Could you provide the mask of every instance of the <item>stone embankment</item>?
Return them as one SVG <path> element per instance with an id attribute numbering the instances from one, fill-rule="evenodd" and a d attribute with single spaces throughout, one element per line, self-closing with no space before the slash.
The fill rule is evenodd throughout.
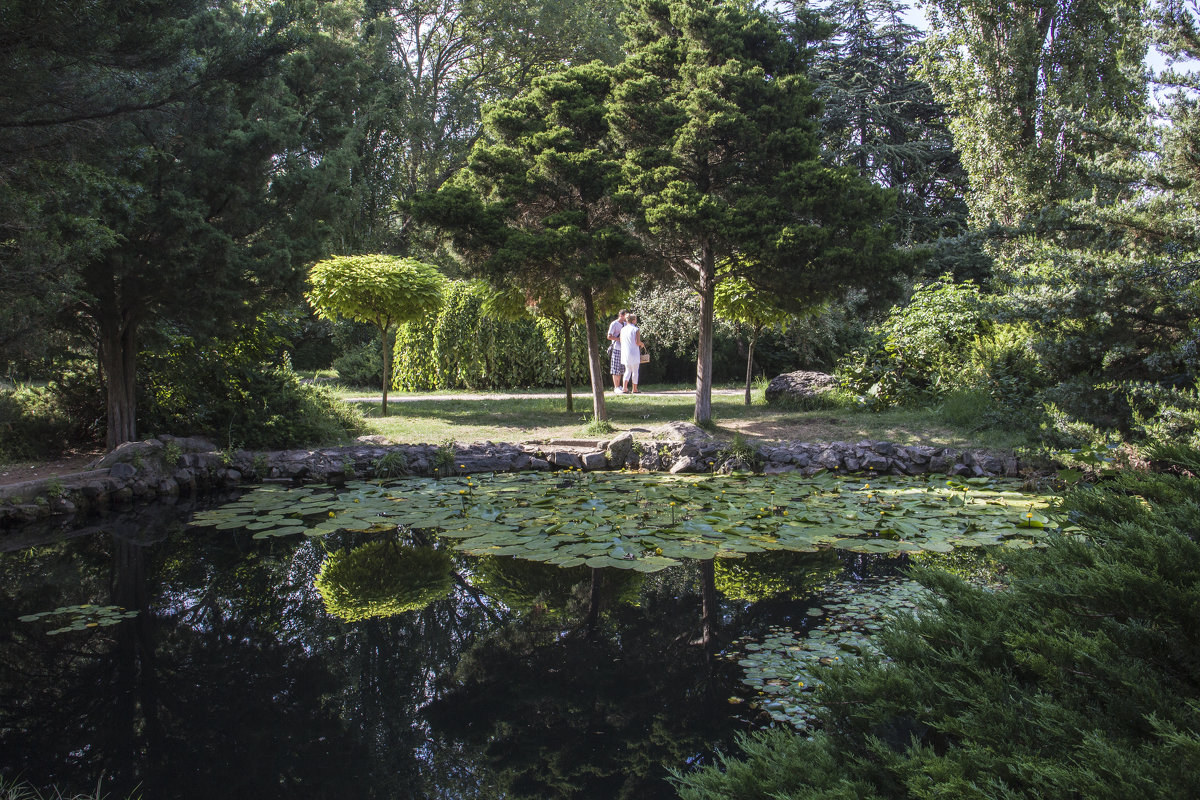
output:
<path id="1" fill-rule="evenodd" d="M 612 470 L 625 468 L 676 473 L 747 470 L 772 474 L 793 471 L 810 474 L 823 470 L 903 475 L 940 474 L 955 476 L 1017 476 L 1022 468 L 1014 456 L 977 451 L 962 451 L 926 446 L 901 446 L 886 442 L 792 443 L 738 447 L 716 439 L 691 423 L 672 423 L 638 438 L 627 431 L 610 440 L 556 440 L 540 443 L 506 444 L 489 442 L 466 445 L 392 445 L 381 437 L 363 437 L 351 446 L 266 452 L 221 451 L 204 439 L 166 436 L 122 445 L 80 473 L 0 487 L 0 526 L 14 526 L 53 515 L 89 516 L 159 497 L 178 497 L 267 482 L 341 484 L 351 480 L 406 476 L 429 476 L 561 469 Z"/>

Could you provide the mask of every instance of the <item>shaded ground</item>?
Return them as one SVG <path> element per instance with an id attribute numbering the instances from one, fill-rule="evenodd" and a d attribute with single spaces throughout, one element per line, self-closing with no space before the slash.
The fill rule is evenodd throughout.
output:
<path id="1" fill-rule="evenodd" d="M 8 463 L 0 465 L 0 486 L 9 485 L 37 479 L 50 478 L 79 472 L 104 452 L 101 448 L 68 453 L 59 458 L 45 461 L 27 461 Z"/>

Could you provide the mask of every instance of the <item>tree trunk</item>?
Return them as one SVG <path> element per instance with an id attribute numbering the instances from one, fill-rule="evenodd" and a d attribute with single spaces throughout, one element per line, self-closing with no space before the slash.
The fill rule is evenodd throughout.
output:
<path id="1" fill-rule="evenodd" d="M 715 582 L 715 561 L 711 559 L 700 561 L 702 592 L 702 637 L 701 642 L 708 647 L 715 642 L 715 633 L 718 626 L 717 620 L 719 612 Z"/>
<path id="2" fill-rule="evenodd" d="M 101 364 L 106 385 L 107 405 L 107 430 L 106 445 L 110 451 L 119 445 L 136 439 L 136 320 L 127 312 L 114 311 L 103 315 L 97 320 L 100 331 L 100 348 Z"/>
<path id="3" fill-rule="evenodd" d="M 700 301 L 699 342 L 697 354 L 696 389 L 694 420 L 697 424 L 703 425 L 711 422 L 712 361 L 714 314 L 714 293 L 716 281 L 715 268 L 715 259 L 710 241 L 706 241 L 703 246 L 699 268 L 699 279 L 698 284 Z"/>
<path id="4" fill-rule="evenodd" d="M 752 370 L 754 350 L 757 338 L 761 330 L 761 326 L 754 326 L 749 340 L 747 358 L 746 378 L 745 387 L 745 405 L 750 407 L 751 403 Z"/>
<path id="5" fill-rule="evenodd" d="M 569 414 L 573 412 L 573 400 L 571 374 L 572 362 L 571 336 L 572 328 L 572 322 L 568 317 L 561 320 L 564 339 L 564 355 L 565 359 L 564 372 L 564 381 L 566 396 L 566 408 Z"/>
<path id="6" fill-rule="evenodd" d="M 392 353 L 388 343 L 387 326 L 380 326 L 381 333 L 383 373 L 382 380 L 382 390 L 381 417 L 386 417 L 388 413 L 387 408 L 388 390 L 391 377 L 391 367 Z"/>
<path id="7" fill-rule="evenodd" d="M 585 323 L 587 338 L 589 371 L 593 396 L 594 421 L 607 420 L 607 416 L 604 393 L 604 381 L 606 376 L 601 370 L 599 354 L 599 341 L 593 295 L 590 287 L 584 287 L 583 292 Z"/>

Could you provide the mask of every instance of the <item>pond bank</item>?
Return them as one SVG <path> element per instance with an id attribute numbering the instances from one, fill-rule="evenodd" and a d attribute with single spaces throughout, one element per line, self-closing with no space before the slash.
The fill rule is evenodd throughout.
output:
<path id="1" fill-rule="evenodd" d="M 1018 477 L 1026 468 L 1011 454 L 876 442 L 788 443 L 757 447 L 736 445 L 716 439 L 692 423 L 675 422 L 652 430 L 640 429 L 607 440 L 569 439 L 522 443 L 481 443 L 466 445 L 390 444 L 382 437 L 362 437 L 352 446 L 257 452 L 220 450 L 208 440 L 164 435 L 151 440 L 124 444 L 78 473 L 0 486 L 0 527 L 10 527 L 57 515 L 86 517 L 155 498 L 203 494 L 213 490 L 266 482 L 339 484 L 351 480 L 408 475 L 425 476 L 566 469 L 593 470 L 635 469 L 676 473 L 757 471 L 769 474 L 797 471 L 807 475 L 823 470 L 900 475 L 942 474 L 966 477 Z"/>

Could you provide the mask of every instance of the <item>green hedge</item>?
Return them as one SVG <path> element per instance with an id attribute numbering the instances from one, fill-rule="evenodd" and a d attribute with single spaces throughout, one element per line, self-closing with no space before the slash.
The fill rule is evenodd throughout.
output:
<path id="1" fill-rule="evenodd" d="M 472 283 L 455 282 L 446 293 L 442 308 L 436 316 L 401 325 L 396 338 L 392 385 L 399 390 L 490 389 L 561 386 L 562 381 L 565 342 L 557 323 L 551 320 L 528 318 L 505 320 L 488 317 L 483 311 L 484 289 Z M 588 378 L 585 332 L 582 325 L 576 324 L 572 332 L 572 383 L 581 386 Z"/>

